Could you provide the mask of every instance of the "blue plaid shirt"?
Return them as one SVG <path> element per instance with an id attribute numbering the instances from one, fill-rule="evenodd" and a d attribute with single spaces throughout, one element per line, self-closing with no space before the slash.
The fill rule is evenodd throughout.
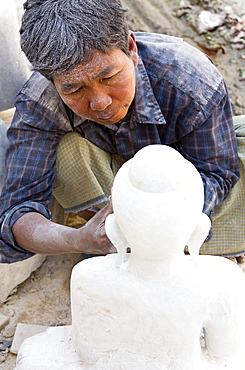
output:
<path id="1" fill-rule="evenodd" d="M 56 148 L 62 136 L 69 131 L 76 131 L 99 147 L 111 153 L 116 153 L 129 160 L 140 148 L 150 144 L 166 144 L 178 150 L 183 156 L 194 164 L 202 176 L 205 192 L 204 212 L 210 215 L 216 206 L 222 202 L 238 179 L 239 175 L 236 141 L 233 125 L 231 108 L 225 84 L 222 77 L 210 60 L 201 52 L 178 38 L 158 34 L 136 33 L 139 58 L 139 63 L 136 69 L 136 94 L 129 113 L 119 124 L 106 126 L 78 117 L 66 107 L 58 95 L 53 85 L 38 73 L 34 73 L 23 87 L 16 99 L 16 112 L 8 134 L 11 144 L 8 152 L 6 178 L 0 201 L 0 262 L 9 263 L 30 257 L 32 253 L 24 250 L 16 245 L 12 232 L 12 224 L 26 212 L 38 212 L 51 220 L 49 209 L 55 175 Z"/>

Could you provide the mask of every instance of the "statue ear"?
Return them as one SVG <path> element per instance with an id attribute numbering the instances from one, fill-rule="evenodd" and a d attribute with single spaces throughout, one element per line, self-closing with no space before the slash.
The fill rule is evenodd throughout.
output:
<path id="1" fill-rule="evenodd" d="M 106 219 L 105 224 L 105 230 L 108 237 L 112 243 L 116 248 L 118 252 L 118 257 L 116 265 L 119 267 L 125 260 L 127 252 L 128 244 L 126 239 L 124 235 L 120 229 L 115 218 L 115 214 L 109 214 Z"/>
<path id="2" fill-rule="evenodd" d="M 189 239 L 187 244 L 189 252 L 192 257 L 196 257 L 199 253 L 199 250 L 209 233 L 211 226 L 211 221 L 209 217 L 205 214 L 203 212 L 200 216 L 199 221 L 195 229 Z"/>

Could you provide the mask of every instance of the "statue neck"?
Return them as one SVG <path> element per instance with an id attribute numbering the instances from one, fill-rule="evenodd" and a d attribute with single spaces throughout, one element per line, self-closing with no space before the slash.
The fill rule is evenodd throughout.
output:
<path id="1" fill-rule="evenodd" d="M 158 276 L 165 274 L 170 276 L 178 271 L 181 265 L 186 261 L 186 256 L 184 254 L 178 253 L 178 255 L 162 257 L 160 258 L 150 258 L 144 257 L 140 254 L 132 252 L 127 258 L 125 262 L 120 265 L 120 268 L 126 270 L 130 273 L 144 279 L 149 279 L 149 277 Z"/>

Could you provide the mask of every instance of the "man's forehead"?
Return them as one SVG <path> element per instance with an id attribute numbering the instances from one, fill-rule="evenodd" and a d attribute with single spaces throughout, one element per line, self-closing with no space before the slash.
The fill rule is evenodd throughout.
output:
<path id="1" fill-rule="evenodd" d="M 55 74 L 53 77 L 54 82 L 63 85 L 69 86 L 69 88 L 74 87 L 73 85 L 84 83 L 85 85 L 103 77 L 111 73 L 117 69 L 120 64 L 120 55 L 124 53 L 120 50 L 118 54 L 116 49 L 112 52 L 107 54 L 101 52 L 95 53 L 92 59 L 86 63 L 80 63 L 75 66 L 67 71 Z"/>

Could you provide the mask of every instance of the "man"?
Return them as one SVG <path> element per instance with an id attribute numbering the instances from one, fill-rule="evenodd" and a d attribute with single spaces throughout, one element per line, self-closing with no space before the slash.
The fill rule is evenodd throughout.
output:
<path id="1" fill-rule="evenodd" d="M 1 213 L 0 261 L 10 263 L 30 257 L 33 253 L 52 254 L 75 252 L 98 254 L 115 253 L 115 249 L 106 236 L 104 230 L 104 222 L 107 215 L 113 211 L 110 204 L 102 208 L 107 203 L 113 180 L 113 175 L 124 161 L 130 158 L 141 148 L 150 144 L 166 144 L 172 146 L 195 165 L 203 179 L 205 195 L 204 212 L 210 216 L 227 195 L 239 178 L 238 157 L 230 104 L 225 84 L 222 77 L 206 56 L 180 39 L 164 35 L 128 32 L 125 12 L 119 0 L 106 0 L 98 2 L 74 0 L 27 0 L 21 30 L 21 46 L 36 72 L 32 75 L 16 98 L 16 112 L 8 134 L 11 142 L 7 157 L 6 179 L 1 198 Z M 83 228 L 75 229 L 52 222 L 49 210 L 52 193 L 66 212 L 76 212 L 90 220 Z"/>

